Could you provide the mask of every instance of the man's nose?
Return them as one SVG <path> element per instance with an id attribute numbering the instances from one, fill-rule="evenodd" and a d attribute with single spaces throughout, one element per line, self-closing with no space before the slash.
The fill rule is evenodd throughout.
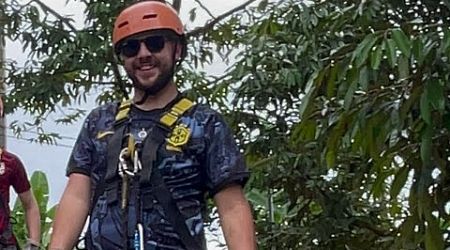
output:
<path id="1" fill-rule="evenodd" d="M 140 41 L 140 45 L 139 50 L 137 56 L 140 57 L 149 56 L 153 54 L 148 50 L 147 46 L 146 46 L 144 41 Z"/>

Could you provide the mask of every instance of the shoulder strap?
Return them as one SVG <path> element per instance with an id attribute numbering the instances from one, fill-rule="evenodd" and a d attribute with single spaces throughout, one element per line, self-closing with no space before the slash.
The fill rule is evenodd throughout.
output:
<path id="1" fill-rule="evenodd" d="M 172 108 L 165 114 L 161 117 L 160 122 L 164 125 L 168 127 L 172 127 L 179 118 L 180 117 L 188 110 L 195 105 L 194 104 L 193 102 L 186 98 L 181 98 L 178 102 L 174 104 Z"/>
<path id="2" fill-rule="evenodd" d="M 107 154 L 106 158 L 107 162 L 106 172 L 103 181 L 99 182 L 94 192 L 91 205 L 90 212 L 91 212 L 101 194 L 109 187 L 112 185 L 106 185 L 109 183 L 116 177 L 119 158 L 120 151 L 122 146 L 124 136 L 125 136 L 127 128 L 126 123 L 131 106 L 131 100 L 127 100 L 118 104 L 114 125 L 113 127 L 114 131 L 107 131 L 113 135 L 108 139 L 107 148 Z M 116 190 L 108 190 L 108 200 L 114 200 L 117 195 Z"/>
<path id="3" fill-rule="evenodd" d="M 193 107 L 194 103 L 186 98 L 182 98 L 164 115 L 161 117 L 159 126 L 155 126 L 144 142 L 142 154 L 142 161 L 145 165 L 141 173 L 140 185 L 152 185 L 152 193 L 163 208 L 167 219 L 172 225 L 175 230 L 179 235 L 182 242 L 188 250 L 195 250 L 204 249 L 198 237 L 193 236 L 187 226 L 184 215 L 182 214 L 173 198 L 172 194 L 165 183 L 156 163 L 157 157 L 157 150 L 168 136 L 171 130 L 174 126 L 179 118 L 187 111 Z"/>
<path id="4" fill-rule="evenodd" d="M 131 99 L 121 102 L 118 107 L 113 128 L 114 130 L 113 135 L 109 138 L 107 148 L 107 171 L 105 177 L 106 182 L 113 180 L 117 174 L 118 163 L 119 159 L 119 155 L 123 145 L 123 141 L 127 132 L 128 128 L 126 123 L 129 117 L 129 113 L 131 109 Z"/>
<path id="5" fill-rule="evenodd" d="M 166 185 L 162 176 L 158 168 L 154 167 L 153 173 L 151 177 L 152 186 L 153 184 L 152 192 L 156 199 L 161 205 L 163 207 L 166 218 L 172 225 L 175 230 L 179 235 L 181 240 L 185 246 L 187 250 L 197 250 L 204 249 L 199 238 L 192 235 L 186 223 L 186 219 L 179 209 L 173 197 L 171 192 Z"/>
<path id="6" fill-rule="evenodd" d="M 182 98 L 173 105 L 171 109 L 164 114 L 160 119 L 160 124 L 156 125 L 152 130 L 144 141 L 143 144 L 142 162 L 148 166 L 142 169 L 140 181 L 141 185 L 146 185 L 150 184 L 150 178 L 154 163 L 157 159 L 157 151 L 159 147 L 169 135 L 169 134 L 178 120 L 183 114 L 194 106 L 193 102 L 186 98 Z"/>
<path id="7" fill-rule="evenodd" d="M 120 103 L 120 104 L 118 107 L 118 109 L 115 118 L 115 125 L 116 125 L 121 122 L 126 120 L 128 117 L 131 107 L 132 102 L 131 99 L 129 99 Z"/>

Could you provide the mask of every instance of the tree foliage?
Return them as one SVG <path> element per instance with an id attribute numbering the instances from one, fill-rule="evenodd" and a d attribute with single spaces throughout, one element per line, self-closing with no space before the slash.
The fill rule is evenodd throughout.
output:
<path id="1" fill-rule="evenodd" d="M 450 246 L 449 219 L 450 176 L 449 172 L 450 86 L 449 80 L 450 32 L 450 1 L 399 1 L 373 0 L 299 1 L 247 1 L 226 15 L 214 17 L 203 27 L 189 31 L 189 55 L 177 78 L 178 82 L 191 96 L 219 108 L 235 130 L 253 174 L 247 192 L 254 208 L 260 249 L 443 249 Z M 58 16 L 36 0 L 25 6 L 10 0 L 6 10 L 8 21 L 5 25 L 9 38 L 18 40 L 31 51 L 29 60 L 23 69 L 12 62 L 8 65 L 8 107 L 21 107 L 40 118 L 55 110 L 55 104 L 66 108 L 85 99 L 87 94 L 102 90 L 98 97 L 100 102 L 123 97 L 131 88 L 112 54 L 110 39 L 113 18 L 128 1 L 84 0 L 86 7 L 86 23 L 83 29 L 75 29 L 71 18 Z M 204 68 L 212 63 L 214 59 L 222 60 L 229 66 L 223 75 L 211 75 Z M 67 116 L 65 121 L 77 120 L 81 114 L 76 112 Z M 192 9 L 191 17 L 195 17 L 196 11 Z"/>
<path id="2" fill-rule="evenodd" d="M 253 183 L 253 194 L 260 202 L 258 224 L 262 245 L 269 247 L 274 244 L 285 249 L 442 249 L 449 244 L 448 174 L 449 146 L 449 73 L 448 59 L 450 54 L 449 5 L 447 1 L 345 1 L 319 1 L 308 4 L 295 1 L 288 2 L 267 8 L 242 37 L 243 44 L 247 44 L 230 71 L 229 83 L 239 82 L 233 102 L 234 113 L 229 114 L 241 129 L 251 167 L 258 172 Z M 274 192 L 274 220 L 265 221 L 267 209 L 264 205 L 267 192 Z"/>

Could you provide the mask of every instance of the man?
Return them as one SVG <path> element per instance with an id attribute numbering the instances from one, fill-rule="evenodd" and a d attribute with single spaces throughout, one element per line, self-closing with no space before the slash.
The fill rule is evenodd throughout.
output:
<path id="1" fill-rule="evenodd" d="M 40 236 L 40 215 L 38 206 L 30 187 L 26 172 L 23 165 L 17 156 L 2 149 L 0 149 L 0 249 L 13 250 L 18 249 L 17 240 L 13 234 L 12 227 L 10 220 L 9 198 L 10 186 L 12 186 L 17 194 L 24 208 L 26 225 L 28 230 L 28 239 L 25 248 L 27 250 L 36 250 L 39 248 Z"/>
<path id="2" fill-rule="evenodd" d="M 191 250 L 206 249 L 203 224 L 204 220 L 205 195 L 212 197 L 217 207 L 228 249 L 256 249 L 253 221 L 250 208 L 242 189 L 249 175 L 231 132 L 220 115 L 204 105 L 195 105 L 179 93 L 173 79 L 175 69 L 186 53 L 186 45 L 182 23 L 174 10 L 164 3 L 153 1 L 140 1 L 123 10 L 116 19 L 113 34 L 114 48 L 133 84 L 134 96 L 130 102 L 108 104 L 93 110 L 86 119 L 70 158 L 67 170 L 69 180 L 56 213 L 50 249 L 72 249 L 76 243 L 85 223 L 85 219 L 90 215 L 85 243 L 87 249 L 187 249 Z"/>

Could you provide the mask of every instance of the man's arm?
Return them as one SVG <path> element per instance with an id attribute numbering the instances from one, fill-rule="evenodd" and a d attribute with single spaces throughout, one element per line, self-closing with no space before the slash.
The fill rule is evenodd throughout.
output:
<path id="1" fill-rule="evenodd" d="M 31 189 L 30 190 L 17 194 L 24 208 L 27 228 L 28 232 L 28 237 L 34 244 L 38 245 L 40 241 L 40 229 L 41 231 L 40 225 L 41 221 L 40 220 L 40 214 L 38 205 L 34 196 Z"/>
<path id="2" fill-rule="evenodd" d="M 53 226 L 53 231 L 50 244 L 50 249 L 60 249 L 64 250 L 73 248 L 76 243 L 83 228 L 89 211 L 90 203 L 90 177 L 82 174 L 73 173 L 69 177 L 68 183 L 63 194 L 57 209 Z"/>
<path id="3" fill-rule="evenodd" d="M 217 207 L 221 221 L 222 228 L 228 248 L 231 250 L 256 250 L 256 243 L 254 225 L 250 207 L 248 202 L 240 185 L 234 185 L 226 188 L 217 193 L 214 197 L 214 201 Z"/>

